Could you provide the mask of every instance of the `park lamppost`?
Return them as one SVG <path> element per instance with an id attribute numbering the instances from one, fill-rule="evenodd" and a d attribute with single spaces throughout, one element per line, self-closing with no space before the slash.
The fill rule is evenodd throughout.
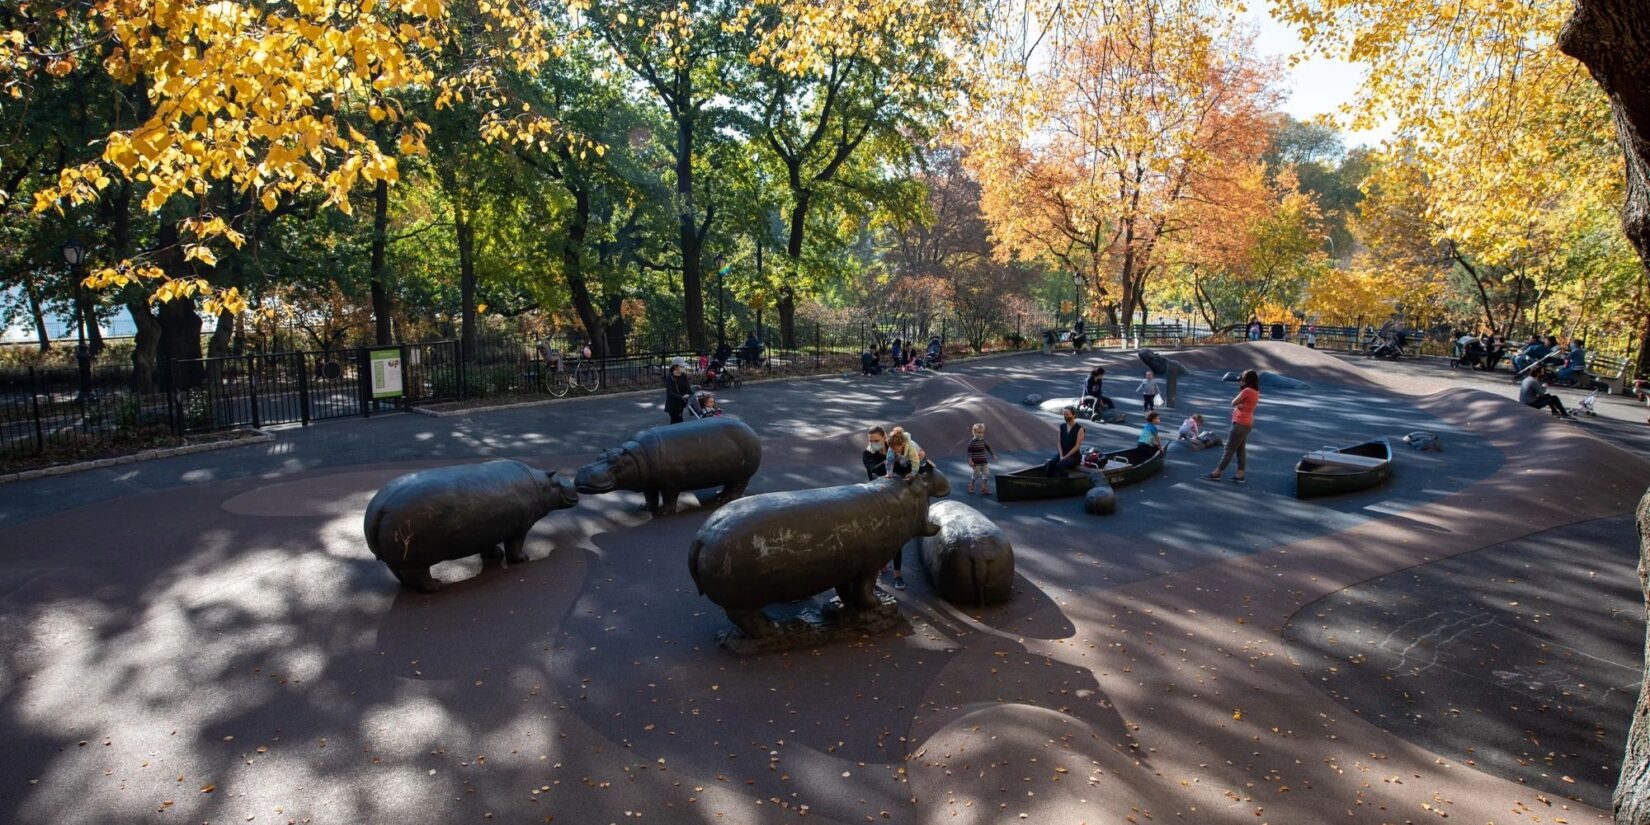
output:
<path id="1" fill-rule="evenodd" d="M 1075 318 L 1075 322 L 1074 326 L 1079 326 L 1082 322 L 1082 317 L 1083 301 L 1082 290 L 1086 283 L 1084 275 L 1080 273 L 1074 273 L 1073 277 L 1073 281 L 1075 289 L 1075 306 L 1074 310 Z"/>
<path id="2" fill-rule="evenodd" d="M 725 282 L 727 271 L 724 255 L 718 254 L 713 261 L 718 277 L 718 338 L 719 346 L 726 343 L 725 330 L 725 304 L 726 286 Z"/>
<path id="3" fill-rule="evenodd" d="M 82 279 L 82 267 L 87 257 L 87 250 L 78 240 L 71 237 L 62 247 L 62 253 L 70 268 L 71 276 L 74 280 L 74 296 L 77 312 L 77 340 L 76 355 L 79 377 L 79 392 L 78 403 L 84 408 L 85 404 L 97 401 L 91 387 L 91 357 L 86 342 L 86 323 Z"/>

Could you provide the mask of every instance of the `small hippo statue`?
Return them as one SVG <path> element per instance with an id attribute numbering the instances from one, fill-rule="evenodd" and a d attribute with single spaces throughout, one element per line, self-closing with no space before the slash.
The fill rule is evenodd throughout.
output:
<path id="1" fill-rule="evenodd" d="M 478 554 L 487 561 L 527 562 L 523 543 L 534 524 L 554 510 L 575 506 L 579 496 L 570 480 L 511 459 L 495 461 L 422 470 L 393 479 L 372 498 L 365 511 L 364 528 L 368 546 L 403 585 L 425 593 L 440 590 L 440 582 L 430 575 L 431 565 Z"/>
<path id="2" fill-rule="evenodd" d="M 717 417 L 655 427 L 638 433 L 618 448 L 605 450 L 601 459 L 579 468 L 575 480 L 579 493 L 598 494 L 621 490 L 644 493 L 648 509 L 658 516 L 674 512 L 681 491 L 721 486 L 717 502 L 728 502 L 741 496 L 761 464 L 761 442 L 750 426 L 737 418 Z"/>
<path id="3" fill-rule="evenodd" d="M 949 494 L 949 482 L 940 471 L 927 467 L 909 479 L 892 476 L 867 483 L 750 496 L 720 509 L 701 527 L 689 550 L 688 569 L 700 593 L 719 606 L 747 638 L 764 639 L 779 633 L 778 625 L 762 609 L 765 605 L 800 600 L 834 587 L 846 610 L 853 611 L 879 606 L 875 583 L 880 570 L 912 538 L 934 535 L 941 529 L 929 519 L 930 499 Z"/>
<path id="4" fill-rule="evenodd" d="M 955 604 L 982 607 L 1007 601 L 1011 595 L 1014 576 L 1014 550 L 1002 529 L 977 510 L 961 502 L 941 501 L 930 506 L 930 519 L 940 527 L 938 534 L 921 539 L 920 555 L 936 590 L 945 599 Z"/>

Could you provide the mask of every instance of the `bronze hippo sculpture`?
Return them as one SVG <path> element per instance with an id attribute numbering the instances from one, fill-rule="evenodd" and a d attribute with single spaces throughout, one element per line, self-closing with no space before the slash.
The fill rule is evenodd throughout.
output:
<path id="1" fill-rule="evenodd" d="M 927 467 L 910 478 L 892 477 L 859 484 L 756 495 L 734 502 L 714 513 L 700 529 L 689 550 L 688 569 L 700 593 L 725 610 L 729 618 L 748 638 L 761 639 L 778 633 L 777 624 L 762 609 L 765 605 L 800 600 L 834 587 L 846 610 L 853 611 L 877 606 L 876 581 L 880 570 L 912 538 L 933 535 L 941 529 L 929 520 L 929 500 L 949 494 L 949 483 L 941 472 Z"/>
<path id="2" fill-rule="evenodd" d="M 366 508 L 363 528 L 368 546 L 402 584 L 423 592 L 435 592 L 441 584 L 429 574 L 431 565 L 478 554 L 490 561 L 525 562 L 524 542 L 533 525 L 552 511 L 574 506 L 579 497 L 571 481 L 552 472 L 538 471 L 515 459 L 422 470 L 395 478 L 377 492 Z"/>
<path id="3" fill-rule="evenodd" d="M 761 464 L 761 443 L 755 432 L 744 421 L 729 417 L 718 417 L 656 427 L 639 432 L 618 448 L 605 450 L 601 459 L 579 468 L 574 482 L 580 493 L 599 494 L 620 490 L 644 493 L 648 509 L 658 515 L 673 513 L 681 491 L 721 486 L 717 502 L 728 502 L 741 496 Z"/>
<path id="4" fill-rule="evenodd" d="M 1014 575 L 1014 550 L 1002 529 L 973 507 L 958 501 L 941 501 L 933 504 L 929 509 L 930 520 L 940 527 L 938 533 L 921 539 L 920 555 L 936 591 L 945 599 L 956 604 L 969 604 L 979 607 L 1005 602 L 1010 599 Z"/>

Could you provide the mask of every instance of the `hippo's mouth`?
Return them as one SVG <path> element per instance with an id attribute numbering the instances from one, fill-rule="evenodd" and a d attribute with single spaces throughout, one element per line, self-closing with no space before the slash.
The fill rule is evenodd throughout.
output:
<path id="1" fill-rule="evenodd" d="M 575 479 L 574 488 L 577 493 L 586 494 L 601 494 L 613 491 L 616 487 L 616 483 L 611 473 L 580 472 Z"/>

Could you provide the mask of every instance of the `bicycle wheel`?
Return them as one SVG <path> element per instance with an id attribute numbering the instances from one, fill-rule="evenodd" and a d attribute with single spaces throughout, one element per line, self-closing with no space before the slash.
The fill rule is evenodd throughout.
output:
<path id="1" fill-rule="evenodd" d="M 571 388 L 571 377 L 565 369 L 556 369 L 548 370 L 544 382 L 546 391 L 553 396 L 558 398 L 566 396 Z"/>
<path id="2" fill-rule="evenodd" d="M 589 361 L 581 359 L 575 367 L 574 381 L 586 391 L 593 392 L 600 389 L 600 375 L 594 364 Z"/>

